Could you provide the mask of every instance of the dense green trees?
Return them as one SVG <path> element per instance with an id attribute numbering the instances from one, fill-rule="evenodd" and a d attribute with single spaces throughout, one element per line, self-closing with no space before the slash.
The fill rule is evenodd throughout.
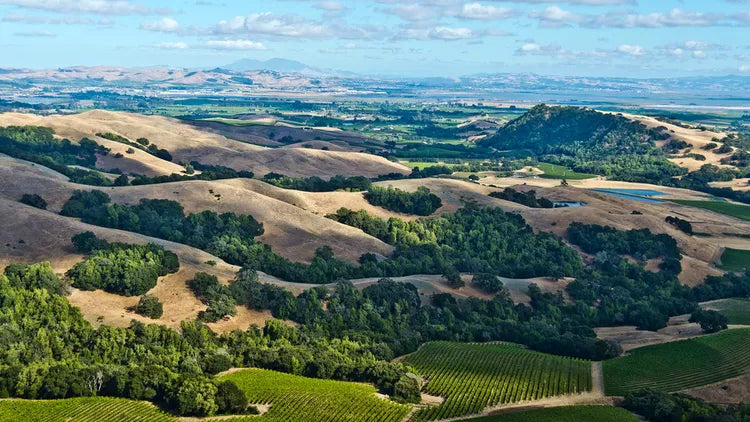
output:
<path id="1" fill-rule="evenodd" d="M 66 274 L 72 281 L 73 286 L 85 290 L 102 289 L 109 292 L 130 296 L 143 294 L 155 286 L 159 276 L 175 272 L 179 269 L 179 262 L 175 254 L 151 243 L 144 245 L 132 245 L 120 243 L 108 243 L 85 234 L 74 236 L 73 240 L 74 246 L 80 250 L 86 250 L 91 253 L 84 261 L 74 265 Z M 96 245 L 93 250 L 91 244 Z"/>
<path id="2" fill-rule="evenodd" d="M 511 188 L 506 188 L 501 192 L 491 192 L 489 196 L 514 202 L 533 208 L 553 208 L 553 202 L 546 198 L 541 197 L 539 198 L 536 197 L 536 192 L 532 190 L 525 192 L 517 191 Z"/>
<path id="3" fill-rule="evenodd" d="M 54 137 L 54 131 L 48 127 L 28 126 L 9 126 L 0 128 L 0 152 L 13 157 L 33 162 L 50 168 L 70 178 L 73 182 L 92 185 L 108 185 L 112 183 L 99 171 L 68 167 L 72 165 L 93 168 L 97 159 L 96 154 L 106 155 L 110 150 L 86 138 L 81 139 L 79 143 L 75 144 L 66 139 L 61 140 Z"/>
<path id="4" fill-rule="evenodd" d="M 374 272 L 377 267 L 380 271 L 374 275 L 395 276 L 423 273 L 441 274 L 450 269 L 470 273 L 487 272 L 520 278 L 540 276 L 574 276 L 583 268 L 580 258 L 575 251 L 568 247 L 557 237 L 548 233 L 534 233 L 520 215 L 505 212 L 498 208 L 481 208 L 471 204 L 453 213 L 434 218 L 405 221 L 394 218 L 383 220 L 370 216 L 364 211 L 357 212 L 341 209 L 328 217 L 356 227 L 397 247 L 391 259 L 377 264 L 370 262 L 363 264 L 362 269 Z"/>
<path id="5" fill-rule="evenodd" d="M 494 294 L 500 292 L 504 288 L 503 284 L 498 277 L 493 274 L 485 273 L 474 274 L 472 279 L 472 283 L 480 289 L 488 293 Z"/>
<path id="6" fill-rule="evenodd" d="M 663 152 L 655 146 L 654 141 L 669 139 L 669 133 L 660 128 L 650 129 L 640 123 L 632 121 L 620 115 L 601 113 L 591 109 L 575 107 L 555 107 L 542 104 L 532 108 L 526 113 L 500 128 L 495 135 L 480 141 L 481 145 L 490 146 L 498 150 L 528 150 L 533 156 L 543 157 L 545 161 L 565 165 L 578 172 L 600 174 L 622 180 L 639 181 L 654 181 L 682 174 L 683 170 L 666 160 Z"/>
<path id="7" fill-rule="evenodd" d="M 197 272 L 193 279 L 187 281 L 188 287 L 209 307 L 199 315 L 200 319 L 207 322 L 215 322 L 228 315 L 236 315 L 235 301 L 228 287 L 219 283 L 217 277 L 203 272 Z"/>
<path id="8" fill-rule="evenodd" d="M 363 176 L 346 177 L 338 175 L 332 177 L 327 181 L 319 177 L 315 176 L 305 178 L 297 177 L 291 177 L 281 174 L 272 172 L 267 174 L 263 177 L 263 181 L 285 189 L 291 189 L 314 192 L 327 192 L 339 190 L 356 191 L 362 191 L 370 189 L 371 185 L 371 181 L 367 178 Z"/>
<path id="9" fill-rule="evenodd" d="M 389 186 L 385 188 L 377 186 L 372 186 L 364 195 L 365 199 L 371 204 L 385 208 L 392 211 L 423 216 L 429 215 L 442 206 L 442 202 L 440 198 L 432 193 L 426 187 L 419 187 L 416 192 L 408 192 Z"/>

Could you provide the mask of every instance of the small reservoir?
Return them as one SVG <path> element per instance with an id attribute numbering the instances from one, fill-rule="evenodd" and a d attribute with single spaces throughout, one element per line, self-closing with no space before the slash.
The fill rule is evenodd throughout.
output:
<path id="1" fill-rule="evenodd" d="M 649 203 L 661 203 L 664 201 L 652 198 L 654 197 L 668 195 L 659 191 L 644 189 L 632 189 L 610 188 L 599 188 L 592 190 L 613 196 L 628 199 Z"/>

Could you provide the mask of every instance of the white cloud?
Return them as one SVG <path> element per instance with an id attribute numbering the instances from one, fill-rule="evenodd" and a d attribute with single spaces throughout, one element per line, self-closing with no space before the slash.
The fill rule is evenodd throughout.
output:
<path id="1" fill-rule="evenodd" d="M 533 10 L 529 13 L 529 17 L 540 20 L 539 21 L 540 26 L 547 27 L 558 27 L 567 26 L 573 23 L 577 23 L 584 20 L 584 16 L 576 13 L 565 10 L 557 6 L 550 6 L 541 11 Z"/>
<path id="2" fill-rule="evenodd" d="M 468 3 L 463 5 L 461 12 L 457 16 L 465 19 L 488 20 L 496 20 L 510 18 L 518 15 L 518 11 L 514 9 L 502 7 L 497 7 L 489 5 L 484 5 L 480 3 Z"/>
<path id="3" fill-rule="evenodd" d="M 468 28 L 454 28 L 450 27 L 440 26 L 432 29 L 428 34 L 431 39 L 448 40 L 454 40 L 467 39 L 472 38 L 476 36 L 472 30 Z"/>
<path id="4" fill-rule="evenodd" d="M 168 12 L 164 10 L 153 10 L 145 5 L 135 4 L 125 0 L 0 0 L 0 4 L 12 5 L 23 8 L 33 9 L 61 13 L 85 13 L 115 15 L 127 15 L 161 13 Z"/>
<path id="5" fill-rule="evenodd" d="M 57 35 L 53 33 L 48 31 L 24 31 L 22 32 L 18 32 L 14 33 L 15 36 L 26 37 L 54 37 Z"/>
<path id="6" fill-rule="evenodd" d="M 176 32 L 180 30 L 180 26 L 178 22 L 174 19 L 169 17 L 165 17 L 157 21 L 143 22 L 141 23 L 140 28 L 146 30 L 160 32 Z"/>
<path id="7" fill-rule="evenodd" d="M 210 48 L 220 50 L 264 50 L 267 48 L 261 43 L 248 40 L 211 40 L 205 44 Z"/>
<path id="8" fill-rule="evenodd" d="M 327 11 L 332 12 L 337 12 L 345 10 L 347 8 L 343 4 L 337 1 L 319 1 L 315 6 L 316 8 Z"/>
<path id="9" fill-rule="evenodd" d="M 155 45 L 156 48 L 165 49 L 177 49 L 177 50 L 190 48 L 189 47 L 185 42 L 163 42 Z"/>
<path id="10" fill-rule="evenodd" d="M 527 52 L 525 53 L 536 52 L 541 51 L 541 48 L 539 44 L 533 43 L 525 43 L 520 49 L 521 52 Z"/>
<path id="11" fill-rule="evenodd" d="M 644 47 L 637 45 L 623 44 L 617 47 L 617 51 L 625 54 L 631 56 L 642 56 L 646 54 Z"/>
<path id="12" fill-rule="evenodd" d="M 213 31 L 218 34 L 238 34 L 243 33 L 292 38 L 328 38 L 332 36 L 332 32 L 330 28 L 320 23 L 305 19 L 293 14 L 280 15 L 269 12 L 252 14 L 247 16 L 237 16 L 229 20 L 223 20 L 218 23 Z"/>
<path id="13" fill-rule="evenodd" d="M 85 17 L 68 15 L 60 17 L 51 17 L 27 14 L 19 13 L 11 13 L 3 16 L 2 21 L 7 22 L 30 24 L 64 25 L 110 25 L 114 23 L 110 18 L 103 17 L 96 19 Z"/>
<path id="14" fill-rule="evenodd" d="M 750 64 L 746 65 L 741 65 L 738 69 L 739 71 L 744 73 L 746 72 L 750 73 Z"/>

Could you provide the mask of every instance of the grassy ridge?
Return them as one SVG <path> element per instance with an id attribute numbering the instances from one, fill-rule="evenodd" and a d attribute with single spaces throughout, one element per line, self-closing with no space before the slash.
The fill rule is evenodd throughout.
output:
<path id="1" fill-rule="evenodd" d="M 722 214 L 750 221 L 750 206 L 720 201 L 709 201 L 687 200 L 682 200 L 672 199 L 671 201 L 679 204 L 701 208 Z"/>
<path id="2" fill-rule="evenodd" d="M 741 272 L 750 270 L 750 250 L 741 250 L 729 248 L 726 247 L 721 257 L 721 265 L 718 265 L 719 268 L 730 271 L 736 271 Z"/>
<path id="3" fill-rule="evenodd" d="M 101 397 L 85 397 L 60 400 L 0 400 L 0 422 L 40 421 L 91 422 L 128 422 L 132 421 L 155 422 L 178 422 L 179 420 L 160 410 L 150 403 L 124 399 Z"/>
<path id="4" fill-rule="evenodd" d="M 750 325 L 750 299 L 737 298 L 736 298 L 713 301 L 703 306 L 704 308 L 718 311 L 727 317 L 729 321 L 729 324 Z"/>
<path id="5" fill-rule="evenodd" d="M 444 397 L 445 401 L 439 406 L 427 408 L 417 412 L 411 421 L 423 421 L 441 419 L 477 413 L 487 407 L 499 404 L 538 399 L 558 395 L 591 390 L 591 365 L 589 361 L 555 356 L 523 349 L 516 345 L 495 343 L 475 344 L 444 342 L 432 342 L 424 345 L 416 352 L 406 357 L 403 362 L 414 367 L 429 381 L 424 390 L 428 393 Z"/>
<path id="6" fill-rule="evenodd" d="M 233 381 L 244 391 L 251 403 L 258 404 L 262 403 L 271 404 L 270 410 L 260 417 L 252 416 L 232 418 L 233 421 L 274 421 L 317 422 L 321 421 L 336 422 L 341 421 L 354 422 L 367 421 L 400 422 L 408 413 L 412 407 L 377 397 L 373 386 L 357 383 L 316 379 L 259 369 L 248 369 L 235 372 L 221 377 L 220 379 Z"/>
<path id="7" fill-rule="evenodd" d="M 597 175 L 576 172 L 564 166 L 548 163 L 539 163 L 536 167 L 545 172 L 539 177 L 543 178 L 556 179 L 579 180 L 597 177 Z"/>
<path id="8" fill-rule="evenodd" d="M 643 388 L 652 388 L 662 391 L 670 392 L 705 385 L 743 374 L 750 366 L 750 329 L 735 329 L 708 336 L 633 349 L 628 356 L 602 362 L 606 395 L 620 395 Z"/>
<path id="9" fill-rule="evenodd" d="M 624 409 L 615 407 L 605 406 L 567 406 L 565 407 L 545 408 L 513 413 L 489 416 L 463 420 L 462 422 L 581 422 L 585 421 L 606 422 L 637 422 L 641 420 L 633 414 Z"/>

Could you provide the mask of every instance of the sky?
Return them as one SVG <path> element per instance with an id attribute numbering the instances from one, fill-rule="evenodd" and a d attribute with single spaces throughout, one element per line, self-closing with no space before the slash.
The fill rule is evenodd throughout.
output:
<path id="1" fill-rule="evenodd" d="M 0 0 L 0 67 L 53 68 L 81 65 L 138 67 L 151 65 L 191 68 L 213 68 L 245 58 L 261 60 L 280 58 L 297 60 L 315 68 L 344 70 L 368 75 L 391 76 L 455 76 L 482 73 L 534 73 L 544 75 L 627 77 L 671 77 L 739 74 L 750 74 L 750 0 L 476 0 L 154 0 Z"/>

